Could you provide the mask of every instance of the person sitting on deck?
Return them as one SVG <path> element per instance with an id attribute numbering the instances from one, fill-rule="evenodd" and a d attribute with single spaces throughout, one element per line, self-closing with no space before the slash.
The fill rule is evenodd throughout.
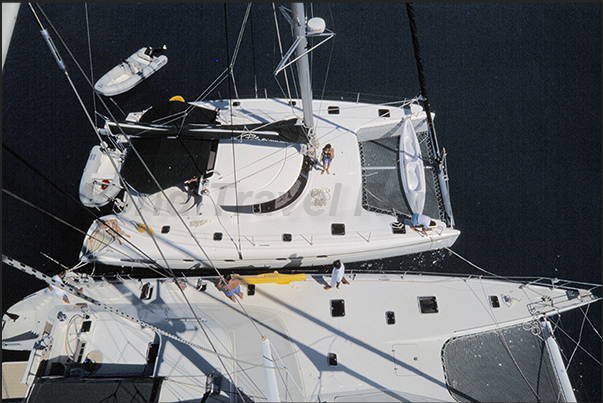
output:
<path id="1" fill-rule="evenodd" d="M 411 218 L 412 228 L 418 231 L 421 231 L 425 233 L 425 231 L 432 228 L 436 226 L 436 224 L 429 216 L 421 214 L 414 213 Z"/>
<path id="2" fill-rule="evenodd" d="M 240 286 L 241 284 L 240 280 L 236 278 L 232 278 L 230 274 L 229 274 L 225 276 L 224 275 L 224 279 L 220 279 L 218 286 L 218 288 L 225 290 L 226 295 L 234 302 L 237 302 L 233 294 L 237 294 L 242 300 L 244 296 L 241 290 Z"/>

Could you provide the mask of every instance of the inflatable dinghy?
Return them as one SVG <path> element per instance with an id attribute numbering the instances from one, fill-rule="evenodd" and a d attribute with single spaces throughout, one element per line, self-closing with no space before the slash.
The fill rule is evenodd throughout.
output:
<path id="1" fill-rule="evenodd" d="M 150 76 L 165 65 L 168 60 L 165 55 L 153 56 L 153 49 L 148 47 L 143 47 L 115 67 L 98 80 L 95 85 L 95 89 L 104 96 L 111 96 L 123 93 L 128 91 Z M 157 50 L 165 50 L 165 46 Z"/>

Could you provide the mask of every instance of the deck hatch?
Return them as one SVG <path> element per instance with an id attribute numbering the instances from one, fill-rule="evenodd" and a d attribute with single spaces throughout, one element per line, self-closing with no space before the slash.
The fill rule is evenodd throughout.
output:
<path id="1" fill-rule="evenodd" d="M 336 366 L 338 365 L 337 356 L 335 353 L 328 353 L 327 359 L 328 357 L 328 362 L 329 366 Z"/>
<path id="2" fill-rule="evenodd" d="M 328 114 L 334 114 L 338 115 L 340 113 L 340 109 L 339 106 L 328 106 Z"/>
<path id="3" fill-rule="evenodd" d="M 438 308 L 437 301 L 435 296 L 422 296 L 424 297 L 419 297 L 419 302 L 421 313 L 425 314 L 430 313 L 439 313 Z"/>
<path id="4" fill-rule="evenodd" d="M 390 117 L 390 110 L 388 109 L 379 109 L 378 111 L 379 117 Z"/>
<path id="5" fill-rule="evenodd" d="M 490 305 L 494 308 L 499 308 L 500 306 L 500 304 L 498 296 L 494 295 L 490 295 L 492 296 L 489 296 Z"/>
<path id="6" fill-rule="evenodd" d="M 331 313 L 332 317 L 341 317 L 345 316 L 345 303 L 343 299 L 339 299 L 335 300 L 331 300 Z"/>
<path id="7" fill-rule="evenodd" d="M 341 223 L 334 223 L 332 224 L 331 225 L 331 231 L 332 235 L 337 235 L 341 236 L 345 235 L 345 224 Z"/>

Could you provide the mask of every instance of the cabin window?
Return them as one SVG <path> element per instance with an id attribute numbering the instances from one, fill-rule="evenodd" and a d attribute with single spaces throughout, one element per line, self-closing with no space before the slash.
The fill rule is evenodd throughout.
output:
<path id="1" fill-rule="evenodd" d="M 332 235 L 345 235 L 345 224 L 341 223 L 334 223 L 331 225 L 331 229 Z"/>
<path id="2" fill-rule="evenodd" d="M 215 241 L 219 241 L 222 240 L 223 234 L 220 232 L 215 232 L 213 236 L 213 240 Z"/>
<path id="3" fill-rule="evenodd" d="M 162 227 L 161 232 L 162 234 L 166 234 L 170 232 L 170 226 L 168 225 Z"/>
<path id="4" fill-rule="evenodd" d="M 340 113 L 340 109 L 339 106 L 328 106 L 327 111 L 328 109 L 328 114 L 333 114 L 338 115 Z"/>
<path id="5" fill-rule="evenodd" d="M 340 317 L 345 316 L 345 304 L 343 299 L 339 299 L 335 300 L 331 300 L 331 313 L 332 317 Z"/>
<path id="6" fill-rule="evenodd" d="M 393 311 L 387 311 L 386 314 L 386 322 L 388 325 L 392 325 L 395 324 L 395 315 Z"/>
<path id="7" fill-rule="evenodd" d="M 337 356 L 335 353 L 328 353 L 328 362 L 329 366 L 336 366 L 338 365 Z"/>
<path id="8" fill-rule="evenodd" d="M 379 117 L 390 117 L 390 110 L 388 109 L 379 109 L 378 111 Z"/>
<path id="9" fill-rule="evenodd" d="M 247 295 L 251 296 L 255 294 L 255 284 L 248 284 L 247 289 Z"/>
<path id="10" fill-rule="evenodd" d="M 492 296 L 489 296 L 490 305 L 494 308 L 499 308 L 500 306 L 500 304 L 498 296 L 494 295 L 490 295 Z"/>
<path id="11" fill-rule="evenodd" d="M 437 303 L 436 298 L 435 296 L 426 296 L 424 297 L 419 297 L 419 302 L 421 313 L 438 313 L 438 307 Z"/>
<path id="12" fill-rule="evenodd" d="M 285 232 L 282 236 L 283 243 L 284 242 L 291 242 L 292 240 L 292 234 L 286 233 Z"/>

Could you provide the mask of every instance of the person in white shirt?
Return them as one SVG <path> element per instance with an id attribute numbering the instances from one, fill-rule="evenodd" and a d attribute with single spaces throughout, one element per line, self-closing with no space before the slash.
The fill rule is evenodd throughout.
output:
<path id="1" fill-rule="evenodd" d="M 346 284 L 350 284 L 344 276 L 344 272 L 345 268 L 344 264 L 339 260 L 333 261 L 333 267 L 331 280 L 331 284 L 324 287 L 325 290 L 328 290 L 334 287 L 339 288 L 341 283 Z"/>
<path id="2" fill-rule="evenodd" d="M 52 291 L 54 291 L 54 295 L 63 300 L 65 303 L 70 304 L 69 298 L 68 297 L 67 292 L 60 288 L 49 285 L 48 288 Z M 63 280 L 64 277 L 66 273 L 65 271 L 62 272 L 52 277 L 52 279 L 59 283 L 64 284 L 66 283 Z M 82 292 L 84 288 L 79 288 L 79 291 Z"/>

